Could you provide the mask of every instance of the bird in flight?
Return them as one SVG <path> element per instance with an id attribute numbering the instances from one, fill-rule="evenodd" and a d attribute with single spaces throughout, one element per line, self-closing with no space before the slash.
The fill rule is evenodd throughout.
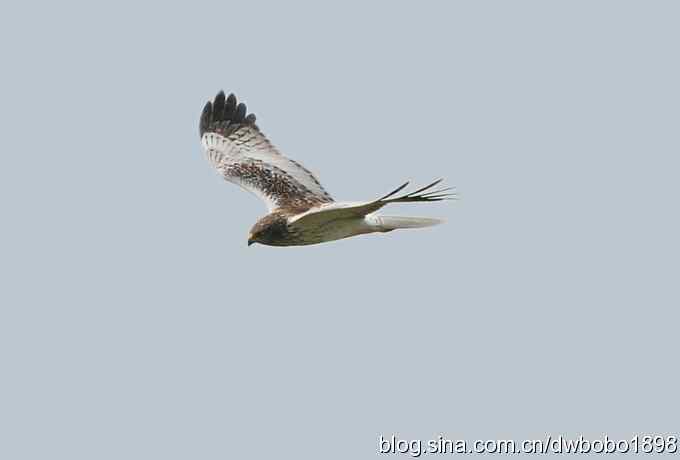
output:
<path id="1" fill-rule="evenodd" d="M 261 198 L 267 206 L 269 213 L 260 219 L 251 229 L 248 238 L 248 245 L 255 243 L 274 246 L 292 246 L 316 244 L 374 232 L 389 232 L 396 229 L 418 228 L 427 227 L 441 223 L 438 219 L 414 217 L 400 217 L 379 215 L 375 212 L 391 203 L 431 202 L 454 198 L 451 188 L 435 188 L 442 179 L 436 181 L 415 191 L 397 196 L 409 183 L 407 182 L 379 199 L 363 202 L 336 202 L 323 187 L 314 175 L 299 163 L 282 155 L 270 142 L 255 124 L 255 114 L 248 114 L 245 104 L 239 103 L 233 93 L 226 97 L 224 92 L 220 91 L 212 102 L 208 101 L 202 112 L 199 129 L 203 148 L 210 163 L 224 178 Z"/>

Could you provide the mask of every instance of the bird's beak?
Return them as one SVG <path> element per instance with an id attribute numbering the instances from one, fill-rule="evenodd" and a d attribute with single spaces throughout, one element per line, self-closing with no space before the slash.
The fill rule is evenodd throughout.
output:
<path id="1" fill-rule="evenodd" d="M 248 240 L 247 245 L 250 246 L 255 243 L 255 239 L 254 241 L 253 237 L 251 233 L 248 238 Z"/>

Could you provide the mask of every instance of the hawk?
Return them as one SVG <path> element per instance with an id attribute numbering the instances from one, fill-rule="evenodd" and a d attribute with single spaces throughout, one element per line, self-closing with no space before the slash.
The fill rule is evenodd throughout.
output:
<path id="1" fill-rule="evenodd" d="M 443 222 L 437 219 L 413 217 L 396 217 L 380 215 L 375 212 L 390 203 L 431 202 L 454 198 L 450 188 L 435 189 L 442 179 L 412 192 L 397 196 L 409 183 L 407 182 L 379 199 L 363 202 L 336 202 L 311 172 L 299 163 L 282 155 L 270 142 L 255 124 L 255 114 L 248 114 L 245 104 L 239 103 L 233 93 L 226 97 L 224 92 L 220 91 L 212 102 L 207 102 L 201 115 L 199 128 L 202 146 L 211 165 L 228 181 L 238 185 L 262 199 L 270 211 L 251 228 L 248 240 L 248 246 L 254 243 L 275 246 L 311 245 L 374 232 L 389 232 L 396 229 L 428 227 Z"/>

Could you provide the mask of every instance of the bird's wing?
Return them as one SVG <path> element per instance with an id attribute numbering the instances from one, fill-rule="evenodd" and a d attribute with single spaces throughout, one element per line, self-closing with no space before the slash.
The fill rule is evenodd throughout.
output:
<path id="1" fill-rule="evenodd" d="M 255 124 L 254 114 L 246 115 L 246 105 L 239 103 L 233 93 L 226 98 L 224 92 L 220 92 L 213 101 L 206 104 L 200 120 L 200 134 L 202 143 L 209 161 L 227 180 L 238 185 L 259 197 L 264 201 L 270 212 L 277 209 L 299 212 L 324 204 L 334 202 L 312 173 L 300 164 L 282 155 L 268 140 Z"/>
<path id="2" fill-rule="evenodd" d="M 431 190 L 443 180 L 440 179 L 413 192 L 408 193 L 398 197 L 393 197 L 410 183 L 407 182 L 388 194 L 374 201 L 357 203 L 340 203 L 336 202 L 319 205 L 299 214 L 289 218 L 289 224 L 295 226 L 321 225 L 335 220 L 356 217 L 363 217 L 380 209 L 390 203 L 425 202 L 432 202 L 455 198 L 455 193 L 449 193 L 452 188 L 443 188 Z"/>

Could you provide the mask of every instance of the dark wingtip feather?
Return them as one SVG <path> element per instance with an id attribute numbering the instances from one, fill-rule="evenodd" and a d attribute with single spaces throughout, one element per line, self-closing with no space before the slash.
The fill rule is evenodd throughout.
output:
<path id="1" fill-rule="evenodd" d="M 224 91 L 220 91 L 216 96 L 214 100 L 213 107 L 213 113 L 218 114 L 218 118 L 224 111 L 225 101 L 225 95 Z"/>
<path id="2" fill-rule="evenodd" d="M 238 123 L 240 123 L 245 119 L 246 115 L 246 109 L 247 111 L 245 104 L 241 103 L 237 106 L 236 112 L 234 116 L 234 121 Z"/>
<path id="3" fill-rule="evenodd" d="M 377 201 L 381 201 L 386 199 L 394 195 L 399 192 L 407 186 L 409 185 L 410 181 L 407 181 L 407 182 L 403 184 L 396 189 L 384 196 L 377 200 Z"/>
<path id="4" fill-rule="evenodd" d="M 437 185 L 443 181 L 443 178 L 441 178 L 437 180 L 428 185 L 408 194 L 407 196 L 411 196 L 416 195 Z"/>
<path id="5" fill-rule="evenodd" d="M 201 137 L 206 130 L 207 130 L 211 123 L 212 113 L 212 104 L 209 100 L 204 107 L 201 117 L 199 130 Z"/>
<path id="6" fill-rule="evenodd" d="M 256 118 L 254 114 L 247 114 L 247 109 L 246 105 L 242 103 L 238 103 L 236 96 L 232 93 L 226 98 L 224 91 L 220 91 L 216 96 L 213 102 L 207 102 L 203 110 L 200 121 L 200 134 L 202 137 L 205 132 L 225 131 L 230 124 L 253 124 Z"/>
<path id="7" fill-rule="evenodd" d="M 237 100 L 234 94 L 232 92 L 228 97 L 226 101 L 225 109 L 224 114 L 225 118 L 229 119 L 233 116 L 237 104 Z"/>

